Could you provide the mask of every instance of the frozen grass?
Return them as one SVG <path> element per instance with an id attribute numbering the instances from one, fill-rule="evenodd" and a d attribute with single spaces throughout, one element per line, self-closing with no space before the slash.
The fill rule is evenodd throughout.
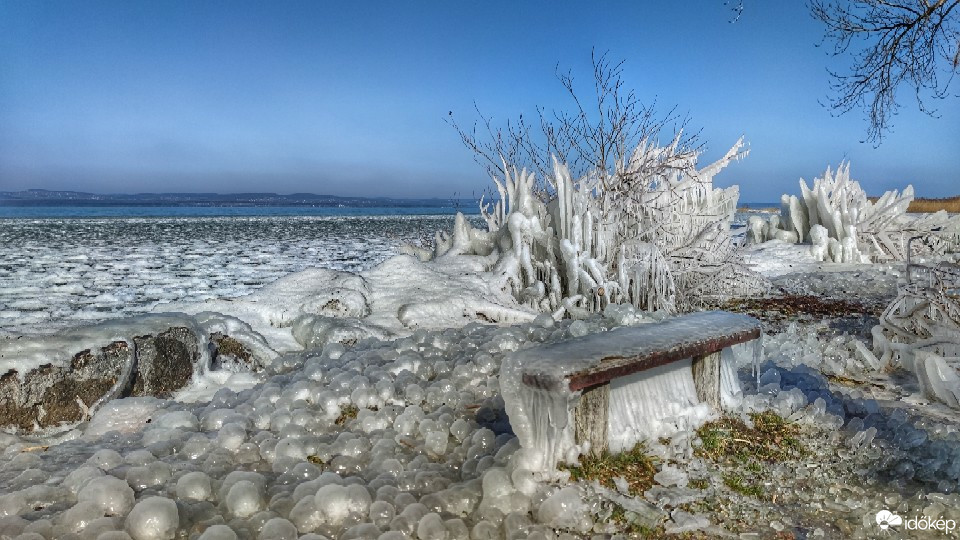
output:
<path id="1" fill-rule="evenodd" d="M 800 428 L 772 411 L 749 414 L 753 427 L 738 418 L 726 417 L 704 424 L 697 432 L 703 444 L 696 452 L 699 456 L 716 461 L 738 461 L 748 466 L 752 461 L 771 462 L 778 462 L 802 457 L 806 451 L 797 436 Z"/>
<path id="2" fill-rule="evenodd" d="M 655 466 L 657 458 L 649 455 L 645 443 L 639 443 L 630 450 L 616 455 L 605 451 L 599 456 L 592 454 L 581 456 L 579 466 L 563 465 L 559 468 L 567 470 L 571 473 L 571 479 L 575 481 L 597 482 L 611 489 L 615 489 L 614 479 L 620 477 L 627 481 L 630 493 L 636 495 L 641 494 L 652 486 L 654 482 L 653 477 L 657 470 Z"/>
<path id="3" fill-rule="evenodd" d="M 750 413 L 751 426 L 739 418 L 727 417 L 704 424 L 697 432 L 702 444 L 695 452 L 699 456 L 734 468 L 723 473 L 722 478 L 724 485 L 731 490 L 742 495 L 759 499 L 766 498 L 764 486 L 766 464 L 801 459 L 807 452 L 798 437 L 800 428 L 773 412 Z"/>

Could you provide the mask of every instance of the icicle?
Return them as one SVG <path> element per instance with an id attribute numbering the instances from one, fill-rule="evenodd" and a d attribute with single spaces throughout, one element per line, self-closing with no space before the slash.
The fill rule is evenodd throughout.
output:
<path id="1" fill-rule="evenodd" d="M 763 355 L 763 337 L 761 333 L 760 337 L 753 341 L 753 371 L 757 386 L 759 389 L 760 373 L 760 367 Z"/>

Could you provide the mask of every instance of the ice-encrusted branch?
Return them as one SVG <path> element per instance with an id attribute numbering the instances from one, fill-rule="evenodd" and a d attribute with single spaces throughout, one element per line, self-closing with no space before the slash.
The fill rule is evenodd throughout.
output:
<path id="1" fill-rule="evenodd" d="M 433 257 L 479 255 L 493 259 L 492 271 L 518 301 L 544 312 L 572 316 L 602 309 L 609 303 L 630 303 L 641 309 L 675 311 L 691 307 L 704 297 L 763 290 L 764 280 L 740 265 L 729 233 L 738 198 L 738 188 L 713 188 L 713 177 L 730 163 L 745 156 L 742 138 L 718 161 L 700 170 L 695 166 L 699 151 L 683 145 L 680 133 L 662 148 L 645 139 L 612 171 L 596 170 L 575 179 L 566 163 L 552 157 L 552 173 L 545 182 L 556 196 L 548 203 L 537 197 L 535 174 L 502 162 L 504 174 L 493 178 L 500 200 L 481 203 L 481 213 L 488 226 L 486 231 L 475 230 L 459 215 L 451 236 L 438 235 Z M 739 279 L 723 278 L 728 274 Z"/>
<path id="2" fill-rule="evenodd" d="M 758 242 L 777 239 L 789 242 L 811 242 L 811 253 L 819 260 L 835 262 L 865 262 L 906 261 L 911 249 L 916 253 L 941 254 L 960 245 L 960 216 L 951 216 L 944 211 L 918 216 L 906 213 L 914 197 L 913 187 L 908 185 L 901 193 L 895 190 L 886 192 L 874 202 L 870 200 L 858 182 L 850 178 L 850 163 L 841 163 L 835 173 L 828 167 L 824 175 L 814 180 L 812 188 L 801 178 L 800 183 L 801 195 L 782 195 L 780 215 L 771 217 L 767 222 L 756 216 L 752 217 L 749 225 L 748 240 Z M 909 240 L 917 236 L 922 240 L 909 247 Z"/>

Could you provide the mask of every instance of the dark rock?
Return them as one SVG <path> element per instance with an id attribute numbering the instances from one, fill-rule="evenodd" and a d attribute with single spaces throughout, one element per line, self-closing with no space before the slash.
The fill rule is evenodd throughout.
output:
<path id="1" fill-rule="evenodd" d="M 73 423 L 83 420 L 87 408 L 92 406 L 113 388 L 127 363 L 133 361 L 133 352 L 125 342 L 115 342 L 94 354 L 88 350 L 82 351 L 73 357 L 70 368 L 58 367 L 47 364 L 31 370 L 24 377 L 12 369 L 0 377 L 0 426 L 14 426 L 22 430 L 30 431 L 36 426 L 45 428 L 65 423 Z"/>
<path id="2" fill-rule="evenodd" d="M 151 396 L 163 399 L 172 397 L 173 393 L 189 384 L 202 358 L 200 338 L 189 327 L 172 326 L 162 333 L 132 337 L 133 347 L 124 341 L 117 341 L 96 351 L 86 350 L 76 353 L 67 366 L 41 365 L 24 374 L 12 370 L 0 374 L 0 428 L 13 428 L 28 432 L 35 429 L 80 422 L 104 402 L 116 398 L 132 396 Z M 210 335 L 208 345 L 214 368 L 240 372 L 259 371 L 264 368 L 253 352 L 239 340 L 218 332 Z"/>
<path id="3" fill-rule="evenodd" d="M 216 332 L 210 335 L 210 350 L 213 369 L 240 372 L 259 372 L 263 367 L 250 350 L 242 342 L 220 332 Z"/>
<path id="4" fill-rule="evenodd" d="M 132 396 L 152 396 L 160 398 L 170 398 L 173 392 L 185 386 L 190 380 L 194 372 L 194 367 L 201 357 L 196 336 L 186 327 L 175 327 L 155 336 L 139 336 L 134 338 L 136 353 L 137 369 L 133 381 Z"/>

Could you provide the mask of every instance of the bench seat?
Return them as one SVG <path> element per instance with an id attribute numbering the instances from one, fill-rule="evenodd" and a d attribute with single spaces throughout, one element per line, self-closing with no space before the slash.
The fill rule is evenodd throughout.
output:
<path id="1" fill-rule="evenodd" d="M 708 311 L 673 317 L 662 322 L 615 329 L 515 352 L 506 359 L 501 370 L 501 388 L 510 422 L 531 462 L 530 468 L 550 469 L 559 461 L 569 461 L 581 452 L 623 451 L 641 440 L 660 437 L 671 426 L 687 429 L 724 406 L 724 397 L 740 391 L 732 354 L 722 355 L 722 351 L 756 340 L 761 336 L 760 322 L 746 315 L 722 311 Z"/>

